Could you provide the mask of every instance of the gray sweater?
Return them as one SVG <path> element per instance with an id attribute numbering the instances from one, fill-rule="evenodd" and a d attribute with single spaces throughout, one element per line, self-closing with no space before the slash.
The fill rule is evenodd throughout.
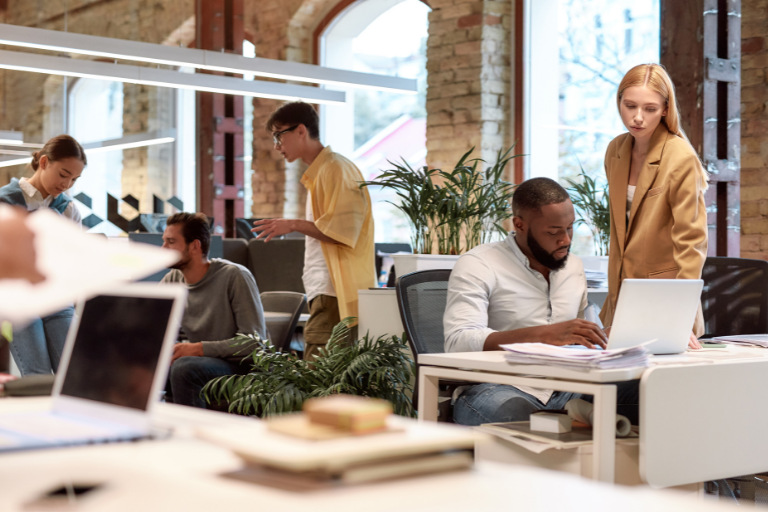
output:
<path id="1" fill-rule="evenodd" d="M 267 331 L 262 307 L 256 282 L 247 268 L 223 259 L 212 259 L 210 267 L 203 279 L 193 285 L 187 285 L 189 291 L 186 309 L 181 324 L 191 343 L 202 342 L 204 356 L 226 359 L 238 363 L 250 354 L 252 348 L 247 345 L 232 346 L 231 342 L 227 341 L 238 333 L 258 333 L 262 339 L 267 340 Z M 165 283 L 185 283 L 182 271 L 173 269 L 161 280 Z"/>

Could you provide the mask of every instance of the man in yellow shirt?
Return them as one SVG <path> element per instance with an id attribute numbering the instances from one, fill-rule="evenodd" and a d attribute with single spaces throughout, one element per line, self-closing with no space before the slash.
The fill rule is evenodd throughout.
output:
<path id="1" fill-rule="evenodd" d="M 309 165 L 300 182 L 308 189 L 306 220 L 294 219 L 268 219 L 255 222 L 253 231 L 261 231 L 257 238 L 268 240 L 295 231 L 306 235 L 305 261 L 303 279 L 311 316 L 304 327 L 305 345 L 304 359 L 313 361 L 319 348 L 326 344 L 333 328 L 340 320 L 347 317 L 358 317 L 358 290 L 376 286 L 374 240 L 374 227 L 370 197 L 367 189 L 358 186 L 365 179 L 354 163 L 322 144 L 319 139 L 319 116 L 312 106 L 303 102 L 290 102 L 277 109 L 267 122 L 267 129 L 271 131 L 275 148 L 290 162 L 300 159 Z"/>

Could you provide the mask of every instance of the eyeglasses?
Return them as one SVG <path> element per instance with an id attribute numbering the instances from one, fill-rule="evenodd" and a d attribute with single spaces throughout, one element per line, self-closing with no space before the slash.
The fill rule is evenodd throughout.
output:
<path id="1" fill-rule="evenodd" d="M 281 136 L 286 133 L 294 130 L 300 125 L 295 125 L 279 132 L 275 132 L 272 134 L 273 140 L 274 145 L 277 146 L 281 145 Z"/>

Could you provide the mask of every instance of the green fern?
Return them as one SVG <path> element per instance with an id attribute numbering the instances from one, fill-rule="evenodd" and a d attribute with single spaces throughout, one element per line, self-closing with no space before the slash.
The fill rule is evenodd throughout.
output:
<path id="1" fill-rule="evenodd" d="M 350 325 L 354 318 L 348 317 L 335 326 L 328 344 L 319 350 L 319 355 L 311 365 L 292 354 L 279 352 L 268 342 L 262 342 L 257 335 L 239 335 L 231 340 L 236 344 L 257 344 L 250 354 L 251 370 L 250 374 L 219 377 L 207 383 L 202 390 L 202 396 L 209 404 L 213 401 L 228 401 L 230 412 L 264 417 L 300 411 L 305 399 L 341 393 L 385 399 L 392 403 L 395 414 L 414 417 L 415 413 L 411 399 L 413 389 L 410 383 L 415 371 L 415 364 L 407 355 L 407 347 L 402 338 L 395 336 L 383 336 L 373 339 L 367 335 L 356 343 L 348 344 Z"/>

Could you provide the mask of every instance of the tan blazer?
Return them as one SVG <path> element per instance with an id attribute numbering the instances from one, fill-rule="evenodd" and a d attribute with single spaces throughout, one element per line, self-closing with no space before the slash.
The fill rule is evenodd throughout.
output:
<path id="1" fill-rule="evenodd" d="M 605 168 L 608 181 L 611 219 L 608 282 L 609 292 L 600 316 L 606 327 L 611 325 L 621 284 L 625 278 L 700 279 L 707 252 L 708 234 L 701 163 L 685 141 L 668 131 L 662 122 L 653 134 L 645 164 L 638 179 L 629 218 L 626 213 L 628 184 L 633 137 L 628 133 L 618 136 L 609 144 L 605 159 Z M 700 307 L 693 329 L 697 336 L 704 334 L 703 318 Z"/>

